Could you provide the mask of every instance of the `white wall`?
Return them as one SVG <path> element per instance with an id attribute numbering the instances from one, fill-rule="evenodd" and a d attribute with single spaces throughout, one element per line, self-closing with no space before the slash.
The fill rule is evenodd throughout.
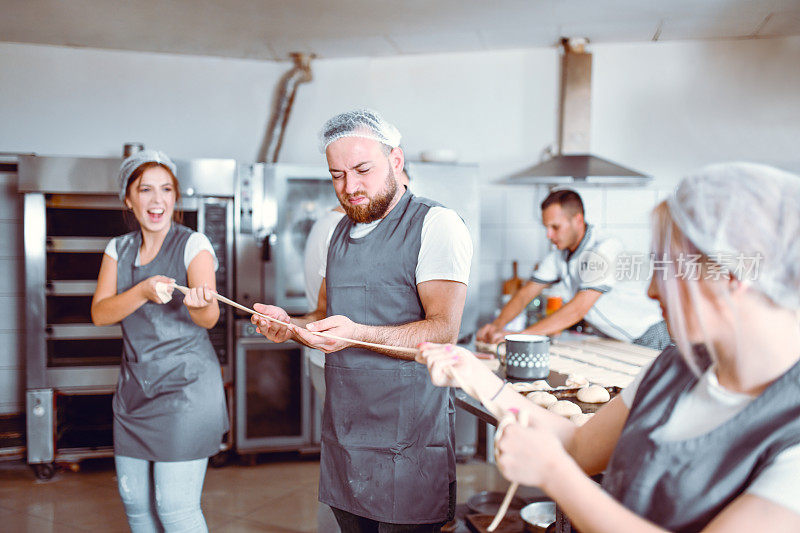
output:
<path id="1" fill-rule="evenodd" d="M 647 211 L 685 171 L 713 161 L 750 159 L 800 171 L 800 37 L 763 40 L 645 43 L 594 46 L 592 126 L 592 149 L 597 154 L 657 176 L 649 189 L 597 189 L 584 191 L 589 220 L 619 234 L 630 250 L 643 250 L 648 245 Z M 329 115 L 361 104 L 379 109 L 403 131 L 408 158 L 415 159 L 421 150 L 446 147 L 459 151 L 462 161 L 479 162 L 485 187 L 482 196 L 482 298 L 485 313 L 495 304 L 499 278 L 509 276 L 511 259 L 520 259 L 525 273 L 547 248 L 538 220 L 538 205 L 544 190 L 492 186 L 491 181 L 533 165 L 556 134 L 558 58 L 555 49 L 525 50 L 370 59 L 322 60 L 313 62 L 314 81 L 299 90 L 281 154 L 283 162 L 324 163 L 316 148 L 316 131 Z M 177 158 L 206 157 L 255 158 L 267 124 L 275 83 L 290 66 L 266 62 L 6 44 L 0 44 L 0 151 L 33 151 L 44 154 L 117 155 L 124 141 L 137 141 L 163 149 Z"/>
<path id="2" fill-rule="evenodd" d="M 53 155 L 119 156 L 124 142 L 137 141 L 153 147 L 159 147 L 178 158 L 211 157 L 254 159 L 262 139 L 276 80 L 286 68 L 277 63 L 171 55 L 8 44 L 0 46 L 0 151 L 31 152 Z"/>
<path id="3" fill-rule="evenodd" d="M 215 58 L 66 48 L 0 43 L 0 151 L 34 151 L 45 154 L 116 155 L 125 141 L 137 140 L 162 148 L 177 157 L 228 157 L 253 160 L 261 143 L 276 82 L 289 64 Z M 642 169 L 671 181 L 688 169 L 710 161 L 749 157 L 800 171 L 800 158 L 794 144 L 800 127 L 800 36 L 782 39 L 594 45 L 592 149 L 599 154 Z M 404 131 L 406 148 L 412 158 L 425 148 L 450 147 L 460 152 L 462 160 L 481 163 L 487 181 L 533 164 L 541 150 L 555 139 L 558 56 L 553 48 L 533 50 L 410 56 L 374 59 L 322 60 L 313 62 L 314 82 L 300 87 L 282 151 L 283 161 L 322 162 L 316 147 L 316 131 L 330 114 L 358 105 L 369 105 L 382 111 Z"/>

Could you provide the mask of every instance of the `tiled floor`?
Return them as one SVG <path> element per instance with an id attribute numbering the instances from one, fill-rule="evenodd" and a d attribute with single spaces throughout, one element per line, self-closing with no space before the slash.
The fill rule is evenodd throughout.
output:
<path id="1" fill-rule="evenodd" d="M 283 533 L 317 531 L 317 485 L 319 470 L 319 460 L 263 456 L 258 464 L 251 466 L 233 464 L 208 470 L 203 493 L 203 512 L 211 531 L 225 533 L 268 532 Z M 52 480 L 39 482 L 25 462 L 0 462 L 0 531 L 18 533 L 124 532 L 128 530 L 121 502 L 117 490 L 113 462 L 108 459 L 82 462 L 80 471 L 59 470 Z M 458 499 L 461 503 L 480 490 L 504 490 L 508 485 L 491 465 L 476 462 L 458 465 Z"/>

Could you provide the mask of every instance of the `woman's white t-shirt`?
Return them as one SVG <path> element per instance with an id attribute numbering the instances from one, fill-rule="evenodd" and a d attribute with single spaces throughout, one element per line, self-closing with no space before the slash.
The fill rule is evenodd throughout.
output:
<path id="1" fill-rule="evenodd" d="M 657 441 L 666 442 L 690 439 L 708 433 L 732 418 L 747 407 L 756 397 L 730 391 L 720 385 L 713 367 L 703 374 L 690 392 L 679 399 L 666 424 L 654 431 L 651 437 Z M 745 491 L 749 493 L 778 504 L 800 514 L 800 445 L 794 445 L 779 453 L 771 464 L 764 469 Z M 620 394 L 625 405 L 630 409 L 639 385 L 651 365 L 647 365 Z"/>
<path id="2" fill-rule="evenodd" d="M 201 250 L 206 250 L 211 253 L 214 263 L 214 271 L 218 270 L 218 261 L 212 245 L 208 238 L 204 234 L 197 232 L 193 232 L 189 237 L 186 243 L 184 254 L 184 263 L 187 270 L 191 262 Z M 104 253 L 116 261 L 118 260 L 116 245 L 117 238 L 112 238 L 106 247 Z M 139 254 L 137 250 L 137 255 L 135 261 L 134 266 L 140 266 Z"/>

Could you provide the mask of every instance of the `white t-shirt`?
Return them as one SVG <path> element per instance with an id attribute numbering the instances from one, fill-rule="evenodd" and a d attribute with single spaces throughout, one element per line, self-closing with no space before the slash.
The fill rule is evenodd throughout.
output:
<path id="1" fill-rule="evenodd" d="M 204 234 L 197 232 L 193 232 L 189 237 L 186 244 L 184 254 L 184 263 L 187 270 L 191 262 L 201 250 L 206 250 L 211 253 L 214 263 L 214 271 L 216 272 L 218 268 L 218 261 L 213 248 L 209 240 Z M 106 246 L 104 253 L 116 261 L 118 260 L 116 245 L 116 238 L 112 238 Z M 134 266 L 140 266 L 139 252 L 137 250 L 137 254 Z"/>
<path id="2" fill-rule="evenodd" d="M 437 206 L 430 209 L 426 214 L 421 232 L 421 243 L 416 272 L 416 283 L 437 279 L 457 281 L 467 284 L 472 256 L 472 241 L 465 224 L 455 212 L 449 209 Z M 334 229 L 344 214 L 339 212 L 331 211 L 316 221 L 309 235 L 305 250 L 305 272 L 306 296 L 311 310 L 316 309 L 320 286 L 326 274 L 327 253 Z M 379 224 L 379 220 L 368 224 L 356 224 L 349 235 L 353 238 L 364 237 Z M 325 354 L 316 350 L 309 350 L 309 356 L 312 363 L 322 367 L 325 362 Z M 316 265 L 316 272 L 312 270 Z"/>
<path id="3" fill-rule="evenodd" d="M 568 250 L 552 250 L 542 261 L 531 277 L 532 281 L 549 285 L 559 283 L 559 289 L 563 289 L 570 300 L 581 290 L 596 290 L 602 294 L 585 316 L 585 320 L 605 334 L 616 339 L 631 342 L 642 336 L 649 328 L 663 319 L 657 303 L 647 297 L 640 287 L 618 282 L 618 258 L 622 252 L 622 244 L 618 239 L 603 235 L 592 225 L 587 225 L 583 240 L 571 255 Z"/>
<path id="4" fill-rule="evenodd" d="M 471 237 L 465 224 L 455 211 L 441 206 L 430 207 L 423 221 L 421 233 L 421 242 L 415 275 L 417 284 L 433 280 L 443 280 L 460 282 L 466 284 L 468 282 L 473 250 Z M 382 219 L 366 224 L 355 224 L 351 230 L 350 237 L 356 239 L 366 236 L 379 224 Z M 335 228 L 333 224 L 328 234 L 320 268 L 318 272 L 321 277 L 325 277 L 327 262 L 327 251 Z"/>
<path id="5" fill-rule="evenodd" d="M 651 437 L 657 441 L 667 442 L 690 439 L 710 432 L 735 416 L 756 398 L 746 394 L 731 392 L 720 385 L 713 368 L 709 368 L 702 376 L 690 392 L 682 396 L 676 404 L 666 424 L 654 431 Z M 800 515 L 800 445 L 793 445 L 777 455 L 773 463 L 765 468 L 746 490 L 746 492 L 783 506 Z M 622 400 L 629 409 L 632 404 L 639 385 L 650 366 L 648 364 L 621 393 Z"/>
<path id="6" fill-rule="evenodd" d="M 318 301 L 319 291 L 323 277 L 320 273 L 320 269 L 326 262 L 327 249 L 331 233 L 343 216 L 343 212 L 331 210 L 327 212 L 315 221 L 310 231 L 306 242 L 304 254 L 304 266 L 305 292 L 310 311 L 316 310 Z"/>

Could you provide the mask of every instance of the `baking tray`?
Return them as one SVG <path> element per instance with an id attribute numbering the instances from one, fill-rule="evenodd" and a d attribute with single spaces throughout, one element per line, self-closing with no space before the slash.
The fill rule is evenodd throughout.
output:
<path id="1" fill-rule="evenodd" d="M 525 523 L 517 511 L 513 512 L 509 511 L 500 523 L 493 533 L 521 533 L 525 531 Z M 472 533 L 487 533 L 489 526 L 494 518 L 494 514 L 469 514 L 466 518 L 466 522 L 467 526 Z"/>
<path id="2" fill-rule="evenodd" d="M 488 514 L 494 516 L 500 507 L 506 493 L 497 491 L 483 491 L 472 496 L 467 500 L 466 505 L 471 512 L 477 514 Z M 513 511 L 518 512 L 529 503 L 522 498 L 515 495 L 512 499 L 509 508 L 509 512 Z"/>
<path id="3" fill-rule="evenodd" d="M 577 393 L 580 388 L 570 388 L 568 389 L 558 389 L 546 391 L 552 394 L 560 400 L 568 400 L 578 405 L 581 409 L 582 413 L 594 413 L 608 403 L 588 403 L 577 400 Z M 607 387 L 603 387 L 609 392 L 611 398 L 613 398 L 620 393 L 622 389 L 616 386 L 611 386 Z"/>

